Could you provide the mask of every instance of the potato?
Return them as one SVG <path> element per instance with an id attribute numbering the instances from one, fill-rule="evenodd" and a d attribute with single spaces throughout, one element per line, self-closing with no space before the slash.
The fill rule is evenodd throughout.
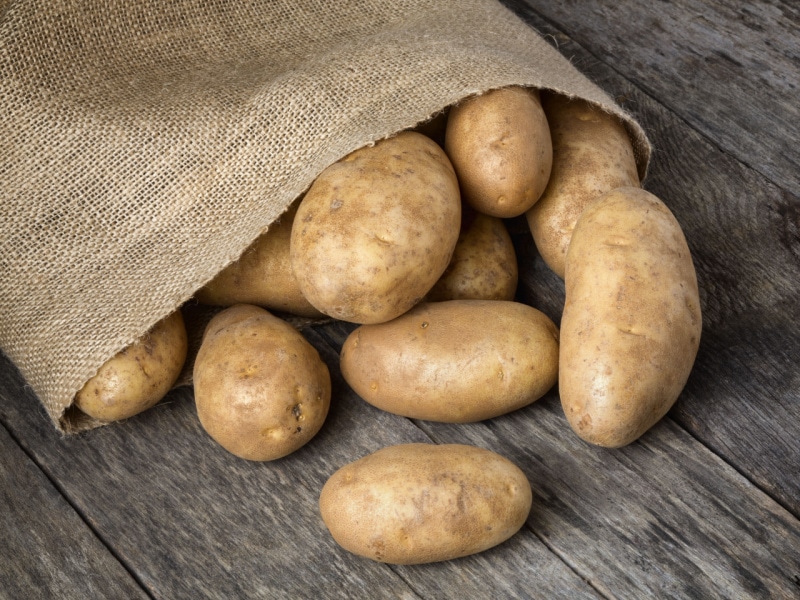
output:
<path id="1" fill-rule="evenodd" d="M 463 445 L 404 444 L 385 448 L 343 467 L 333 474 L 323 487 L 319 501 L 321 516 L 336 542 L 350 552 L 377 561 L 395 564 L 416 564 L 447 560 L 483 551 L 508 539 L 524 525 L 532 503 L 532 491 L 525 474 L 508 459 L 485 449 Z"/>
<path id="2" fill-rule="evenodd" d="M 640 188 L 628 187 L 609 192 L 588 206 L 580 218 L 573 234 L 566 261 L 566 301 L 562 318 L 559 385 L 562 404 L 569 423 L 579 436 L 592 443 L 609 447 L 623 446 L 635 440 L 667 413 L 685 385 L 697 353 L 702 325 L 697 280 L 690 253 L 680 226 L 670 211 L 658 198 Z"/>
<path id="3" fill-rule="evenodd" d="M 81 411 L 99 420 L 108 422 L 129 418 L 157 404 L 167 393 L 178 379 L 187 356 L 187 334 L 182 315 L 180 309 L 160 321 L 136 342 L 132 344 L 107 361 L 76 395 L 74 403 Z"/>
<path id="4" fill-rule="evenodd" d="M 558 372 L 558 330 L 549 318 L 534 308 L 520 303 L 500 301 L 457 300 L 448 302 L 420 304 L 404 315 L 388 323 L 361 326 L 351 333 L 343 345 L 340 363 L 344 379 L 363 399 L 382 410 L 413 418 L 456 423 L 477 421 L 498 416 L 530 404 L 545 394 L 556 383 Z"/>
<path id="5" fill-rule="evenodd" d="M 212 438 L 232 454 L 248 460 L 263 461 L 278 459 L 295 451 L 307 443 L 322 427 L 330 407 L 331 387 L 329 371 L 317 352 L 295 328 L 261 308 L 249 305 L 237 305 L 221 312 L 209 322 L 195 362 L 193 375 L 196 409 L 201 425 Z"/>
<path id="6" fill-rule="evenodd" d="M 566 253 L 575 224 L 582 211 L 590 201 L 615 188 L 626 186 L 639 186 L 637 167 L 629 137 L 622 123 L 616 116 L 605 112 L 582 99 L 571 99 L 561 94 L 548 94 L 543 99 L 543 106 L 552 131 L 553 163 L 549 182 L 541 198 L 525 215 L 537 248 L 544 261 L 557 274 L 563 279 Z"/>
<path id="7" fill-rule="evenodd" d="M 548 124 L 540 103 L 538 91 L 519 87 L 507 87 L 469 98 L 453 107 L 449 114 L 445 139 L 445 149 L 453 164 L 460 183 L 464 201 L 482 213 L 503 218 L 521 215 L 537 202 L 547 184 L 552 164 L 552 146 Z"/>
<path id="8" fill-rule="evenodd" d="M 239 259 L 224 269 L 195 294 L 196 299 L 203 304 L 222 306 L 229 306 L 242 303 L 253 304 L 277 311 L 282 311 L 301 316 L 315 318 L 323 316 L 321 312 L 314 308 L 302 294 L 291 267 L 290 254 L 290 241 L 291 231 L 298 204 L 297 202 L 248 247 Z"/>
<path id="9" fill-rule="evenodd" d="M 442 301 L 460 299 L 513 300 L 518 282 L 518 265 L 512 240 L 501 219 L 479 213 L 466 207 L 462 207 L 462 225 L 461 232 L 449 265 L 440 279 L 426 296 L 426 301 Z"/>
<path id="10" fill-rule="evenodd" d="M 448 265 L 459 235 L 461 207 L 458 183 L 446 154 L 431 140 L 418 132 L 405 132 L 354 152 L 321 173 L 305 196 L 298 209 L 291 237 L 291 261 L 302 292 L 317 309 L 332 317 L 358 323 L 374 323 L 387 321 L 407 311 L 431 289 Z"/>

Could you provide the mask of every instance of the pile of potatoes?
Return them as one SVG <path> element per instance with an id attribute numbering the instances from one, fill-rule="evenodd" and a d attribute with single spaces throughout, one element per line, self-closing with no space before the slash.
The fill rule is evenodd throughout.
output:
<path id="1" fill-rule="evenodd" d="M 304 195 L 246 252 L 196 294 L 198 302 L 224 307 L 208 324 L 193 369 L 196 406 L 201 425 L 223 448 L 245 459 L 263 461 L 281 458 L 305 445 L 322 427 L 330 406 L 331 384 L 327 367 L 299 331 L 269 310 L 314 318 L 327 317 L 358 324 L 343 344 L 339 361 L 344 379 L 360 397 L 377 408 L 410 418 L 460 423 L 489 419 L 529 405 L 557 385 L 566 418 L 579 437 L 599 446 L 620 447 L 635 440 L 667 413 L 685 385 L 699 346 L 701 316 L 697 281 L 690 253 L 678 222 L 661 201 L 641 188 L 629 135 L 620 119 L 582 100 L 512 86 L 466 99 L 437 120 L 355 151 L 323 171 Z M 531 506 L 531 486 L 519 467 L 493 452 L 468 446 L 411 444 L 386 448 L 343 467 L 327 481 L 319 498 L 322 517 L 337 542 L 349 551 L 378 561 L 406 564 L 445 560 L 487 549 L 509 538 L 524 524 Z M 102 368 L 75 398 L 77 407 L 100 420 L 124 419 L 155 404 L 174 383 L 186 357 L 186 333 L 178 311 Z M 514 301 L 518 277 L 517 259 L 504 220 L 524 216 L 543 261 L 565 281 L 565 303 L 560 327 L 536 308 Z"/>

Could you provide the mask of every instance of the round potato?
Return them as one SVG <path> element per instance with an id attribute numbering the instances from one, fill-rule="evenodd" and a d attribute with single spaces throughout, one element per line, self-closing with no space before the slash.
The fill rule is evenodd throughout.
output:
<path id="1" fill-rule="evenodd" d="M 543 105 L 551 129 L 553 153 L 552 170 L 548 185 L 539 201 L 525 214 L 538 251 L 548 266 L 563 279 L 566 251 L 577 219 L 590 201 L 615 188 L 626 186 L 639 186 L 637 167 L 630 139 L 622 123 L 617 117 L 598 108 L 584 100 L 557 94 L 549 94 L 543 98 Z"/>
<path id="2" fill-rule="evenodd" d="M 160 321 L 140 339 L 107 361 L 76 395 L 74 403 L 83 412 L 99 420 L 108 422 L 129 418 L 157 404 L 173 386 L 180 374 L 187 356 L 187 333 L 181 312 L 178 310 Z"/>
<path id="3" fill-rule="evenodd" d="M 522 527 L 531 509 L 532 491 L 525 474 L 509 460 L 488 450 L 464 445 L 405 444 L 385 448 L 343 467 L 333 474 L 323 487 L 319 502 L 322 518 L 337 543 L 350 552 L 377 561 L 395 564 L 417 564 L 447 560 L 483 551 L 508 539 Z"/>
<path id="4" fill-rule="evenodd" d="M 685 385 L 697 353 L 702 325 L 697 280 L 689 250 L 679 224 L 669 210 L 658 198 L 639 188 L 621 188 L 602 196 L 585 209 L 574 231 L 566 260 L 566 300 L 562 319 L 559 387 L 563 408 L 572 428 L 585 440 L 602 446 L 619 447 L 635 440 L 667 413 Z"/>
<path id="5" fill-rule="evenodd" d="M 291 266 L 290 255 L 290 240 L 292 227 L 298 204 L 295 203 L 257 239 L 245 251 L 239 259 L 224 269 L 195 294 L 196 299 L 204 304 L 226 307 L 241 303 L 254 304 L 270 309 L 306 317 L 317 318 L 323 316 L 321 312 L 314 308 L 302 294 Z"/>
<path id="6" fill-rule="evenodd" d="M 512 240 L 502 220 L 464 208 L 462 212 L 462 225 L 461 232 L 450 263 L 442 276 L 426 297 L 426 301 L 441 301 L 461 299 L 513 300 L 518 282 L 518 265 Z"/>
<path id="7" fill-rule="evenodd" d="M 374 323 L 387 321 L 407 311 L 431 289 L 448 265 L 459 235 L 461 207 L 458 183 L 448 159 L 436 143 L 420 133 L 405 132 L 354 152 L 321 173 L 305 196 L 297 212 L 291 238 L 291 261 L 302 292 L 315 307 L 331 317 L 358 323 Z"/>
<path id="8" fill-rule="evenodd" d="M 308 442 L 322 427 L 330 406 L 331 384 L 328 369 L 317 352 L 295 328 L 261 308 L 248 305 L 237 305 L 221 312 L 209 322 L 194 367 L 194 389 L 197 413 L 202 426 L 211 437 L 232 454 L 253 461 L 274 460 L 292 453 Z"/>
<path id="9" fill-rule="evenodd" d="M 530 404 L 545 394 L 556 383 L 558 372 L 558 329 L 548 317 L 532 307 L 517 302 L 469 300 L 456 300 L 445 302 L 420 304 L 404 315 L 388 323 L 360 326 L 349 335 L 341 351 L 341 370 L 346 381 L 364 400 L 383 410 L 411 418 L 458 423 L 478 421 L 504 414 Z"/>
<path id="10" fill-rule="evenodd" d="M 539 199 L 549 180 L 552 161 L 552 147 L 547 120 L 540 103 L 538 91 L 519 87 L 507 87 L 469 98 L 453 107 L 449 114 L 445 139 L 445 149 L 452 162 L 460 182 L 464 201 L 482 213 L 502 218 L 520 216 Z"/>

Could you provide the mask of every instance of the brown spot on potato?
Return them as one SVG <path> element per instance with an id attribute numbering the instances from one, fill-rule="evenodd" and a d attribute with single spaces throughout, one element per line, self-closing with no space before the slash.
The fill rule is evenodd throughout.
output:
<path id="1" fill-rule="evenodd" d="M 294 417 L 297 421 L 303 420 L 305 417 L 302 412 L 302 405 L 303 404 L 299 403 L 293 406 L 291 410 Z"/>
<path id="2" fill-rule="evenodd" d="M 592 419 L 591 415 L 587 413 L 582 417 L 578 423 L 577 427 L 581 430 L 590 429 L 592 425 Z"/>

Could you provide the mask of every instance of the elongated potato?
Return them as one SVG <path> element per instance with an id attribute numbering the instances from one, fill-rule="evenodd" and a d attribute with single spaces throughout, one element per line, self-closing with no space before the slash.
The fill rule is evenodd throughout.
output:
<path id="1" fill-rule="evenodd" d="M 482 214 L 465 207 L 462 211 L 462 223 L 461 232 L 450 262 L 444 273 L 427 295 L 425 300 L 431 302 L 462 299 L 513 300 L 515 295 L 518 282 L 518 267 L 515 250 L 510 235 L 501 219 Z"/>
<path id="2" fill-rule="evenodd" d="M 453 164 L 460 182 L 464 201 L 482 213 L 503 218 L 521 215 L 537 202 L 547 184 L 552 164 L 552 147 L 548 123 L 541 106 L 538 91 L 519 87 L 506 87 L 467 99 L 452 108 L 449 113 L 445 138 L 445 149 Z"/>
<path id="3" fill-rule="evenodd" d="M 378 561 L 395 564 L 416 564 L 447 560 L 483 551 L 508 539 L 522 527 L 530 511 L 532 502 L 531 487 L 524 473 L 508 459 L 485 449 L 463 445 L 404 444 L 385 448 L 343 467 L 333 474 L 323 487 L 319 501 L 321 516 L 337 543 L 350 552 Z"/>
<path id="4" fill-rule="evenodd" d="M 655 196 L 638 188 L 620 188 L 601 197 L 586 208 L 575 229 L 566 259 L 566 299 L 561 325 L 561 337 L 559 387 L 563 408 L 572 428 L 585 440 L 602 446 L 619 447 L 635 440 L 667 413 L 685 385 L 698 350 L 702 324 L 697 280 L 689 250 L 679 224 L 665 205 Z"/>
<path id="5" fill-rule="evenodd" d="M 317 352 L 295 328 L 261 308 L 250 305 L 237 305 L 221 312 L 208 323 L 194 366 L 194 388 L 197 413 L 202 426 L 211 437 L 232 454 L 249 460 L 262 461 L 278 459 L 295 451 L 308 442 L 322 427 L 330 406 L 331 384 L 328 369 Z"/>
<path id="6" fill-rule="evenodd" d="M 302 292 L 317 309 L 332 317 L 358 323 L 374 323 L 387 321 L 405 312 L 422 299 L 441 276 L 450 261 L 460 230 L 461 205 L 457 179 L 448 158 L 436 143 L 420 133 L 403 132 L 395 136 L 354 152 L 321 173 L 303 199 L 296 215 L 291 238 L 291 262 Z"/>
<path id="7" fill-rule="evenodd" d="M 81 411 L 101 421 L 115 421 L 131 417 L 150 408 L 160 401 L 175 383 L 183 367 L 187 353 L 187 335 L 181 311 L 177 310 L 159 322 L 139 340 L 108 360 L 77 394 L 74 401 Z"/>
<path id="8" fill-rule="evenodd" d="M 445 302 L 420 304 L 404 315 L 388 323 L 361 326 L 350 334 L 342 348 L 340 364 L 343 376 L 349 384 L 363 399 L 382 410 L 413 418 L 456 423 L 477 421 L 494 417 L 528 405 L 541 397 L 555 384 L 558 373 L 558 329 L 548 317 L 532 307 L 517 302 L 469 300 L 456 300 Z"/>
<path id="9" fill-rule="evenodd" d="M 290 254 L 290 240 L 292 227 L 298 204 L 291 205 L 288 211 L 269 227 L 268 231 L 255 240 L 239 259 L 221 271 L 218 275 L 195 294 L 196 299 L 201 303 L 225 307 L 243 303 L 256 305 L 273 310 L 286 312 L 301 316 L 316 318 L 323 316 L 321 312 L 314 308 L 302 294 L 291 267 Z"/>
<path id="10" fill-rule="evenodd" d="M 553 150 L 553 163 L 548 185 L 538 202 L 525 214 L 537 248 L 543 259 L 554 272 L 563 278 L 566 253 L 576 221 L 589 202 L 612 189 L 625 186 L 639 186 L 637 168 L 629 136 L 618 118 L 595 107 L 587 101 L 558 94 L 544 95 L 542 104 L 550 126 Z"/>

